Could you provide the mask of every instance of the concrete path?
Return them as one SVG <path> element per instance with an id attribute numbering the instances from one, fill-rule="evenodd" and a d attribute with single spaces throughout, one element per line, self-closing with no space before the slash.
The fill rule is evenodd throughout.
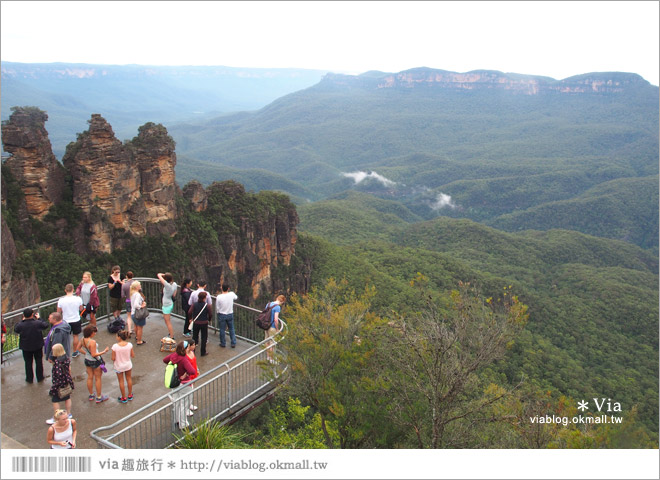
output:
<path id="1" fill-rule="evenodd" d="M 82 355 L 72 360 L 72 374 L 76 388 L 72 396 L 72 412 L 77 422 L 78 433 L 77 440 L 78 448 L 97 448 L 96 442 L 89 436 L 89 432 L 99 427 L 111 424 L 168 392 L 163 382 L 164 366 L 162 359 L 168 354 L 159 351 L 161 338 L 168 334 L 161 314 L 151 312 L 144 330 L 145 345 L 136 346 L 135 338 L 131 339 L 137 356 L 133 359 L 133 385 L 134 400 L 125 404 L 118 403 L 117 399 L 120 395 L 117 377 L 112 368 L 110 352 L 104 355 L 109 372 L 103 375 L 103 394 L 109 395 L 110 399 L 100 404 L 88 401 L 87 377 Z M 48 392 L 52 384 L 50 376 L 51 364 L 44 362 L 44 371 L 47 377 L 42 383 L 26 384 L 23 355 L 19 351 L 5 357 L 5 363 L 0 371 L 1 387 L 1 414 L 2 448 L 49 448 L 46 439 L 48 425 L 44 422 L 53 415 L 52 402 Z M 220 348 L 218 334 L 209 329 L 208 356 L 202 357 L 197 346 L 198 368 L 203 373 L 248 349 L 253 344 L 239 339 L 236 348 Z M 116 343 L 116 336 L 107 332 L 105 320 L 98 323 L 99 331 L 96 338 L 101 350 Z M 176 341 L 182 340 L 183 320 L 172 317 Z"/>

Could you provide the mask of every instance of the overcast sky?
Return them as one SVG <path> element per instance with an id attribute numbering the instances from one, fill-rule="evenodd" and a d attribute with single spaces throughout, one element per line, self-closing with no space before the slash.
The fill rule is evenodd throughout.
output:
<path id="1" fill-rule="evenodd" d="M 354 2 L 126 2 L 45 2 L 1 1 L 1 57 L 3 61 L 26 62 L 67 62 L 109 64 L 182 65 L 221 65 L 235 67 L 293 67 L 356 73 L 372 70 L 395 72 L 421 66 L 460 72 L 483 69 L 547 76 L 558 79 L 589 72 L 618 71 L 636 73 L 658 86 L 659 66 L 659 1 L 469 2 Z"/>

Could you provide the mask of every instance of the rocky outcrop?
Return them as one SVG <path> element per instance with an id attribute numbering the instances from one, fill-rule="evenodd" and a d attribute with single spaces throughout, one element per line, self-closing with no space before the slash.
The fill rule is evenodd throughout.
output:
<path id="1" fill-rule="evenodd" d="M 176 201 L 177 189 L 175 179 L 176 156 L 174 140 L 169 136 L 165 127 L 150 122 L 140 127 L 137 135 L 130 144 L 133 150 L 135 158 L 140 174 L 140 190 L 146 212 L 148 234 L 163 233 L 173 234 L 175 231 L 174 220 L 176 216 Z"/>
<path id="2" fill-rule="evenodd" d="M 140 193 L 140 174 L 130 149 L 117 140 L 111 127 L 101 115 L 93 114 L 87 131 L 79 135 L 77 142 L 68 145 L 62 161 L 72 176 L 73 196 L 73 204 L 81 209 L 86 218 L 89 227 L 91 250 L 109 253 L 114 249 L 113 238 L 115 229 L 120 229 L 134 235 L 144 235 L 146 231 L 146 209 Z"/>
<path id="3" fill-rule="evenodd" d="M 67 198 L 58 210 L 63 216 L 48 216 L 38 230 L 43 232 L 46 224 L 50 236 L 30 239 L 48 250 L 63 243 L 82 256 L 91 253 L 109 253 L 128 246 L 135 237 L 164 234 L 180 245 L 184 254 L 170 260 L 177 264 L 176 275 L 208 279 L 210 288 L 214 293 L 224 281 L 237 288 L 244 302 L 250 304 L 270 297 L 273 292 L 287 292 L 309 282 L 293 280 L 306 274 L 291 273 L 297 238 L 298 217 L 294 206 L 286 195 L 272 192 L 247 193 L 242 185 L 232 181 L 215 183 L 205 189 L 198 181 L 191 182 L 181 191 L 175 183 L 176 146 L 164 126 L 148 123 L 141 127 L 134 139 L 123 144 L 116 138 L 111 126 L 97 113 L 89 121 L 89 129 L 78 135 L 77 141 L 69 144 L 63 159 L 64 167 L 58 166 L 63 175 L 68 174 Z M 3 312 L 15 305 L 23 306 L 38 301 L 39 292 L 33 272 L 27 280 L 12 271 L 17 251 L 10 228 L 2 218 L 2 266 Z M 29 237 L 28 229 L 35 215 L 26 211 L 24 206 L 30 190 L 18 185 L 13 173 L 3 168 L 3 196 L 5 192 L 5 175 L 21 200 L 12 202 L 11 222 L 24 240 Z M 24 136 L 12 133 L 14 151 L 23 151 L 35 142 L 27 129 Z M 17 156 L 15 167 L 20 173 L 26 171 L 19 161 L 27 156 Z M 58 244 L 49 240 L 57 236 Z M 40 117 L 41 126 L 47 117 Z"/>
<path id="4" fill-rule="evenodd" d="M 251 300 L 256 300 L 275 291 L 287 291 L 292 288 L 287 279 L 275 274 L 279 268 L 289 266 L 295 253 L 298 217 L 295 207 L 286 196 L 269 192 L 255 194 L 247 193 L 242 185 L 232 181 L 212 183 L 206 190 L 207 208 L 206 215 L 222 216 L 219 221 L 225 226 L 217 231 L 224 253 L 224 259 L 221 264 L 208 266 L 211 278 L 219 278 L 219 283 L 227 281 L 234 285 L 239 278 L 249 281 Z M 190 191 L 187 184 L 183 192 Z"/>
<path id="5" fill-rule="evenodd" d="M 112 128 L 103 117 L 95 113 L 89 122 L 89 130 L 79 135 L 77 142 L 68 145 L 63 162 L 72 176 L 73 204 L 82 210 L 88 225 L 90 248 L 94 251 L 108 253 L 121 246 L 126 233 L 132 236 L 142 236 L 148 233 L 174 233 L 176 187 L 174 175 L 176 160 L 173 141 L 163 126 L 150 123 L 140 127 L 138 136 L 126 144 L 122 144 L 115 136 Z"/>
<path id="6" fill-rule="evenodd" d="M 208 203 L 208 197 L 204 188 L 200 182 L 193 180 L 187 184 L 183 189 L 183 195 L 185 199 L 189 201 L 193 211 L 198 212 L 206 210 Z"/>
<path id="7" fill-rule="evenodd" d="M 14 271 L 14 267 L 17 255 L 17 250 L 13 234 L 9 228 L 4 215 L 0 219 L 0 226 L 1 230 L 0 235 L 1 242 L 0 249 L 1 258 L 0 259 L 0 292 L 2 300 L 2 312 L 12 311 L 40 301 L 40 293 L 34 272 L 27 273 Z M 2 195 L 2 204 L 5 209 L 7 208 L 7 185 L 3 176 L 1 189 Z M 24 198 L 19 199 L 23 207 L 19 210 L 24 210 Z"/>
<path id="8" fill-rule="evenodd" d="M 52 206 L 60 202 L 62 198 L 65 181 L 65 172 L 53 153 L 45 126 L 48 117 L 46 113 L 38 109 L 29 107 L 15 108 L 8 121 L 2 123 L 2 140 L 5 150 L 12 155 L 6 160 L 6 164 L 21 187 L 23 192 L 28 214 L 39 219 L 43 219 Z"/>
<path id="9" fill-rule="evenodd" d="M 615 72 L 586 74 L 568 78 L 559 81 L 548 77 L 503 73 L 498 71 L 478 70 L 462 73 L 426 68 L 417 68 L 396 73 L 369 72 L 363 75 L 357 76 L 334 74 L 327 74 L 323 82 L 330 85 L 353 86 L 375 89 L 401 88 L 399 89 L 430 88 L 456 90 L 503 90 L 525 95 L 534 95 L 558 93 L 605 94 L 623 93 L 633 87 L 651 85 L 637 74 Z"/>

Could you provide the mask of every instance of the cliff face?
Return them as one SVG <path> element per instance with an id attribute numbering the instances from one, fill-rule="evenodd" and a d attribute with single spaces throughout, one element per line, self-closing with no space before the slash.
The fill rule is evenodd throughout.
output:
<path id="1" fill-rule="evenodd" d="M 138 136 L 134 138 L 130 144 L 134 152 L 135 159 L 140 173 L 140 190 L 146 212 L 148 233 L 167 233 L 172 235 L 175 231 L 174 220 L 176 216 L 176 202 L 177 188 L 175 180 L 175 168 L 176 164 L 175 143 L 162 125 L 148 123 L 139 128 Z"/>
<path id="2" fill-rule="evenodd" d="M 621 93 L 632 87 L 650 85 L 646 80 L 635 74 L 613 72 L 609 73 L 594 73 L 581 75 L 558 81 L 551 78 L 516 74 L 507 74 L 496 71 L 478 70 L 465 73 L 461 73 L 425 68 L 419 68 L 392 74 L 374 72 L 361 76 L 353 76 L 334 74 L 329 74 L 324 77 L 325 82 L 337 85 L 354 86 L 377 89 L 397 88 L 408 89 L 425 87 L 430 88 L 461 90 L 487 90 L 498 89 L 526 95 L 534 95 L 555 93 L 592 94 L 608 94 Z"/>
<path id="3" fill-rule="evenodd" d="M 9 228 L 4 215 L 0 220 L 1 256 L 0 263 L 1 274 L 0 289 L 0 293 L 2 297 L 2 312 L 12 311 L 40 301 L 40 293 L 34 272 L 31 272 L 27 279 L 24 274 L 18 272 L 14 272 L 14 267 L 17 255 L 17 250 L 13 235 Z M 2 199 L 2 204 L 5 209 L 7 208 L 7 186 L 3 176 L 1 185 Z M 20 199 L 21 204 L 20 209 L 24 211 L 25 205 L 24 199 Z M 20 212 L 18 216 L 22 216 L 25 212 Z"/>
<path id="4" fill-rule="evenodd" d="M 242 185 L 232 181 L 213 184 L 206 189 L 198 182 L 192 181 L 181 191 L 175 183 L 176 146 L 164 126 L 148 123 L 139 128 L 138 136 L 123 144 L 117 140 L 111 127 L 98 113 L 91 116 L 88 130 L 78 135 L 77 141 L 69 144 L 61 166 L 44 145 L 49 145 L 44 123 L 47 117 L 43 114 L 28 122 L 24 115 L 17 116 L 3 128 L 3 140 L 12 142 L 4 147 L 13 155 L 6 161 L 12 172 L 5 172 L 20 199 L 12 202 L 11 225 L 15 225 L 21 241 L 16 244 L 10 228 L 2 218 L 2 274 L 3 312 L 39 301 L 39 292 L 34 273 L 27 280 L 12 272 L 18 245 L 28 242 L 31 248 L 56 248 L 63 245 L 80 255 L 102 252 L 112 254 L 116 249 L 128 248 L 135 237 L 165 235 L 175 251 L 185 252 L 170 259 L 151 259 L 158 268 L 168 269 L 180 276 L 188 275 L 195 279 L 206 277 L 213 292 L 225 281 L 238 288 L 243 302 L 250 303 L 271 296 L 273 292 L 285 292 L 307 286 L 307 282 L 295 280 L 305 274 L 291 274 L 290 269 L 295 253 L 298 218 L 295 208 L 286 196 L 271 192 L 247 193 Z M 30 237 L 30 217 L 43 218 L 48 209 L 60 203 L 59 214 L 48 216 L 36 229 L 43 233 L 46 224 L 51 236 Z M 25 210 L 27 201 L 34 205 L 42 205 L 40 209 Z M 32 168 L 41 168 L 39 177 L 31 173 Z M 3 202 L 5 206 L 5 179 L 3 175 Z M 67 198 L 61 198 L 63 189 Z"/>
<path id="5" fill-rule="evenodd" d="M 299 287 L 286 282 L 291 281 L 275 274 L 279 267 L 290 267 L 297 239 L 297 225 L 299 221 L 295 207 L 286 196 L 275 194 L 256 194 L 246 193 L 243 186 L 232 181 L 214 183 L 205 190 L 206 207 L 200 211 L 204 215 L 220 217 L 225 226 L 217 229 L 224 254 L 218 265 L 207 265 L 211 278 L 219 279 L 219 284 L 226 282 L 232 284 L 249 282 L 251 301 L 275 291 L 287 291 Z M 192 191 L 187 186 L 183 192 Z"/>
<path id="6" fill-rule="evenodd" d="M 116 138 L 111 126 L 99 114 L 94 114 L 89 122 L 89 130 L 79 135 L 78 141 L 68 146 L 62 162 L 72 175 L 73 204 L 82 210 L 89 228 L 90 250 L 108 253 L 123 244 L 116 234 L 125 232 L 135 236 L 142 236 L 150 232 L 165 232 L 170 234 L 174 233 L 175 201 L 176 188 L 174 174 L 176 159 L 173 142 L 162 125 L 147 124 L 141 127 L 138 136 L 125 145 Z"/>
<path id="7" fill-rule="evenodd" d="M 2 138 L 4 149 L 13 155 L 5 162 L 18 182 L 24 194 L 28 214 L 41 220 L 48 212 L 50 208 L 62 199 L 65 176 L 64 170 L 57 160 L 52 151 L 45 124 L 48 117 L 46 113 L 34 108 L 16 108 L 8 121 L 2 123 Z"/>

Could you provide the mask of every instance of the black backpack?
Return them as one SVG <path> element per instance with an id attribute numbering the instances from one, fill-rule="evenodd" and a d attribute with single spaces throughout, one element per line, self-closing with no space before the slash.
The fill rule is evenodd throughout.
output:
<path id="1" fill-rule="evenodd" d="M 273 302 L 268 306 L 261 312 L 259 314 L 256 320 L 256 325 L 260 328 L 264 330 L 268 330 L 271 325 L 271 310 L 277 305 Z"/>
<path id="2" fill-rule="evenodd" d="M 118 317 L 113 320 L 109 322 L 108 322 L 107 326 L 108 332 L 117 334 L 120 331 L 125 329 L 125 322 L 122 318 Z"/>

